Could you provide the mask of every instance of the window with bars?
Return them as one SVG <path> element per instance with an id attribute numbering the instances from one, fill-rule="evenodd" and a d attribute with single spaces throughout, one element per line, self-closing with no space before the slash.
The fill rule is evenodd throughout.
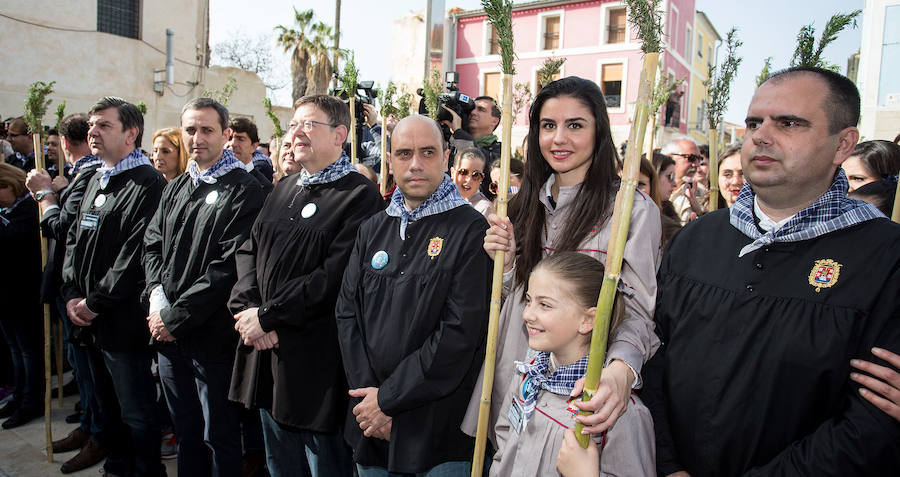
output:
<path id="1" fill-rule="evenodd" d="M 489 54 L 493 55 L 500 54 L 501 50 L 499 42 L 499 35 L 497 29 L 491 24 L 491 35 L 489 41 Z"/>
<path id="2" fill-rule="evenodd" d="M 607 43 L 613 44 L 616 43 L 625 43 L 626 23 L 626 8 L 616 8 L 614 9 L 610 9 L 608 14 L 607 37 Z"/>
<path id="3" fill-rule="evenodd" d="M 140 35 L 140 4 L 141 0 L 98 0 L 97 5 L 97 31 L 109 33 L 130 38 L 139 39 Z"/>
<path id="4" fill-rule="evenodd" d="M 561 25 L 559 16 L 549 16 L 544 18 L 543 50 L 551 50 L 559 48 L 560 42 L 560 29 Z"/>
<path id="5" fill-rule="evenodd" d="M 623 63 L 616 63 L 614 64 L 606 64 L 602 65 L 601 74 L 601 89 L 604 95 L 606 102 L 608 108 L 617 108 L 622 106 L 622 93 Z"/>

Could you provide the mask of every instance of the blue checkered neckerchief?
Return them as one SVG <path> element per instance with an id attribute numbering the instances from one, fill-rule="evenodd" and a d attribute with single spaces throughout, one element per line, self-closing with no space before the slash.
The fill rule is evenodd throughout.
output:
<path id="1" fill-rule="evenodd" d="M 730 208 L 730 224 L 755 241 L 740 250 L 739 257 L 773 243 L 794 242 L 807 240 L 883 216 L 875 206 L 860 200 L 847 198 L 848 181 L 843 170 L 839 167 L 832 184 L 825 194 L 809 206 L 797 213 L 780 228 L 763 233 L 757 227 L 754 216 L 755 194 L 748 183 L 743 187 L 736 201 Z"/>
<path id="2" fill-rule="evenodd" d="M 561 365 L 551 372 L 550 367 L 551 358 L 549 352 L 538 352 L 531 363 L 515 362 L 516 369 L 527 377 L 531 379 L 531 385 L 522 387 L 525 417 L 526 423 L 533 413 L 540 390 L 546 390 L 558 395 L 569 396 L 577 380 L 585 376 L 587 369 L 589 355 L 585 356 L 570 365 Z"/>
<path id="3" fill-rule="evenodd" d="M 129 170 L 144 165 L 153 167 L 148 158 L 142 153 L 140 149 L 134 149 L 131 153 L 117 163 L 112 167 L 108 167 L 104 166 L 97 169 L 97 171 L 100 175 L 100 183 L 101 189 L 105 189 L 109 182 L 110 178 L 114 176 Z"/>
<path id="4" fill-rule="evenodd" d="M 210 184 L 216 183 L 218 178 L 236 168 L 243 168 L 245 165 L 236 158 L 231 150 L 225 149 L 220 159 L 215 163 L 204 171 L 200 172 L 198 167 L 196 161 L 192 160 L 188 162 L 187 170 L 195 188 L 201 181 Z"/>
<path id="5" fill-rule="evenodd" d="M 11 212 L 22 202 L 32 195 L 27 193 L 16 200 L 10 207 L 6 208 L 0 208 L 0 222 L 3 226 L 7 226 L 10 222 L 5 216 Z"/>
<path id="6" fill-rule="evenodd" d="M 434 193 L 420 205 L 410 212 L 407 208 L 402 193 L 399 187 L 394 190 L 390 203 L 386 210 L 387 215 L 401 218 L 399 233 L 401 240 L 405 240 L 406 229 L 410 221 L 416 221 L 428 216 L 439 214 L 460 206 L 470 204 L 460 194 L 457 187 L 445 173 L 443 180 Z"/>
<path id="7" fill-rule="evenodd" d="M 301 169 L 296 185 L 306 187 L 310 185 L 324 184 L 336 181 L 351 173 L 358 172 L 355 166 L 351 164 L 349 158 L 346 154 L 342 153 L 341 157 L 336 161 L 318 172 L 310 174 L 305 169 Z"/>
<path id="8" fill-rule="evenodd" d="M 273 165 L 271 159 L 259 150 L 257 149 L 258 150 L 254 150 L 251 160 L 251 162 L 256 162 L 260 161 L 268 163 L 269 165 Z"/>
<path id="9" fill-rule="evenodd" d="M 77 160 L 74 164 L 72 168 L 72 174 L 76 175 L 84 168 L 91 166 L 95 164 L 102 164 L 102 160 L 98 157 L 91 154 L 88 154 Z"/>

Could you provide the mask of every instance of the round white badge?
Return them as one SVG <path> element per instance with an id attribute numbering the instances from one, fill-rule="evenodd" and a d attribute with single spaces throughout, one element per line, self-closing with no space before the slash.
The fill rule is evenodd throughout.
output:
<path id="1" fill-rule="evenodd" d="M 312 203 L 307 203 L 301 211 L 301 216 L 306 219 L 311 217 L 317 212 L 317 208 L 316 204 Z"/>
<path id="2" fill-rule="evenodd" d="M 106 197 L 104 194 L 100 194 L 95 198 L 94 202 L 94 206 L 98 208 L 102 207 L 105 203 L 106 201 Z"/>
<path id="3" fill-rule="evenodd" d="M 218 198 L 218 192 L 214 190 L 208 193 L 205 199 L 205 203 L 207 204 L 211 204 L 215 203 Z"/>

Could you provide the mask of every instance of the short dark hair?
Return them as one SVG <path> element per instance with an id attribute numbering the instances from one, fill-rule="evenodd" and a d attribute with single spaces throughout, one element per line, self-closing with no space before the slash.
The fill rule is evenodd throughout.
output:
<path id="1" fill-rule="evenodd" d="M 79 144 L 86 141 L 89 128 L 88 120 L 88 116 L 82 113 L 75 113 L 65 117 L 60 123 L 59 131 L 61 136 L 66 138 L 67 141 L 74 144 Z"/>
<path id="2" fill-rule="evenodd" d="M 709 159 L 709 145 L 707 144 L 703 144 L 698 146 L 699 151 L 701 155 L 705 158 Z"/>
<path id="3" fill-rule="evenodd" d="M 306 104 L 311 104 L 324 112 L 328 117 L 331 124 L 335 126 L 342 125 L 346 127 L 349 133 L 350 121 L 349 106 L 338 97 L 326 95 L 310 95 L 299 98 L 294 105 L 294 110 Z"/>
<path id="4" fill-rule="evenodd" d="M 47 132 L 46 136 L 59 136 L 59 131 L 55 128 L 50 128 Z"/>
<path id="5" fill-rule="evenodd" d="M 187 110 L 197 110 L 207 108 L 211 108 L 215 110 L 219 117 L 219 123 L 223 131 L 228 127 L 229 119 L 229 112 L 226 107 L 214 99 L 205 97 L 202 97 L 193 99 L 184 105 L 181 113 L 182 117 Z"/>
<path id="6" fill-rule="evenodd" d="M 860 97 L 859 92 L 855 84 L 845 76 L 830 70 L 813 67 L 792 67 L 777 71 L 769 76 L 765 83 L 772 81 L 777 82 L 797 75 L 808 74 L 815 75 L 827 84 L 828 92 L 824 97 L 822 106 L 829 121 L 829 134 L 835 134 L 848 127 L 855 127 L 859 123 L 860 113 Z"/>
<path id="7" fill-rule="evenodd" d="M 475 101 L 482 100 L 487 100 L 491 101 L 492 105 L 491 112 L 493 117 L 497 118 L 501 118 L 501 111 L 498 106 L 496 100 L 489 96 L 480 96 L 476 98 L 475 97 Z"/>
<path id="8" fill-rule="evenodd" d="M 124 131 L 131 128 L 138 128 L 138 133 L 135 139 L 135 148 L 139 148 L 142 142 L 142 136 L 144 128 L 144 117 L 140 110 L 133 104 L 119 97 L 108 96 L 102 98 L 90 108 L 89 114 L 93 115 L 101 111 L 112 108 L 116 108 L 121 123 Z"/>
<path id="9" fill-rule="evenodd" d="M 457 151 L 454 158 L 453 167 L 458 168 L 460 165 L 462 160 L 467 157 L 481 161 L 483 165 L 482 168 L 487 169 L 487 162 L 484 154 L 480 148 L 474 147 L 469 147 Z M 487 172 L 485 169 L 481 172 Z"/>
<path id="10" fill-rule="evenodd" d="M 228 126 L 234 133 L 246 133 L 251 143 L 259 143 L 258 129 L 255 123 L 248 118 L 244 117 L 232 118 Z"/>
<path id="11" fill-rule="evenodd" d="M 871 176 L 878 178 L 882 178 L 886 175 L 896 175 L 900 169 L 900 146 L 894 143 L 884 140 L 872 140 L 858 143 L 855 147 L 851 155 L 858 156 L 862 165 Z"/>

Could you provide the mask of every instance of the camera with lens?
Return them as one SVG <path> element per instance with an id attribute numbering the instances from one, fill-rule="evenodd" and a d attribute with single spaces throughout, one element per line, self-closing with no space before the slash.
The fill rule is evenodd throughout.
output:
<path id="1" fill-rule="evenodd" d="M 367 81 L 360 81 L 357 85 L 357 90 L 354 94 L 356 120 L 358 125 L 366 124 L 365 111 L 362 104 L 370 104 L 374 106 L 375 100 L 379 94 L 378 90 L 374 88 L 374 81 L 369 80 Z M 329 95 L 338 97 L 349 105 L 349 101 L 347 93 L 343 91 L 330 90 Z"/>
<path id="2" fill-rule="evenodd" d="M 446 140 L 450 137 L 450 132 L 446 125 L 440 123 L 443 121 L 452 121 L 452 117 L 450 113 L 441 106 L 445 106 L 458 115 L 461 119 L 463 128 L 467 125 L 470 112 L 475 108 L 474 99 L 467 95 L 459 91 L 458 84 L 459 76 L 457 72 L 447 72 L 445 75 L 445 86 L 448 91 L 447 93 L 442 93 L 438 95 L 438 110 L 437 119 L 441 126 Z M 419 88 L 416 93 L 423 97 L 420 100 L 418 111 L 421 114 L 428 114 L 423 89 Z"/>

